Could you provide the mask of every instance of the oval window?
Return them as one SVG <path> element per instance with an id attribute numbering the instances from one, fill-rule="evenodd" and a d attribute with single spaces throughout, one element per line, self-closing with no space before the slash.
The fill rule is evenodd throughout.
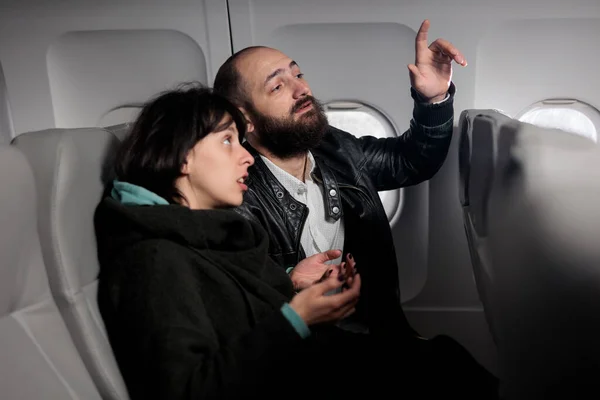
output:
<path id="1" fill-rule="evenodd" d="M 341 101 L 326 104 L 326 113 L 330 125 L 350 133 L 357 137 L 368 135 L 381 138 L 398 136 L 397 135 L 392 123 L 381 113 L 373 108 L 360 103 Z M 383 204 L 386 214 L 391 225 L 393 225 L 399 216 L 402 207 L 402 189 L 379 192 L 379 196 Z"/>
<path id="2" fill-rule="evenodd" d="M 534 104 L 530 106 L 516 117 L 520 121 L 547 128 L 560 129 L 564 131 L 583 136 L 595 142 L 598 140 L 598 131 L 600 128 L 600 112 L 593 107 L 583 102 L 573 99 L 549 99 Z"/>

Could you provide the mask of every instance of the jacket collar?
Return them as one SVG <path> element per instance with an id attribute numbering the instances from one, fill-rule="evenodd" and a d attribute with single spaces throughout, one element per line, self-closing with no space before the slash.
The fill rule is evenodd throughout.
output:
<path id="1" fill-rule="evenodd" d="M 316 166 L 310 176 L 318 183 L 322 184 L 325 208 L 327 217 L 336 220 L 341 219 L 343 212 L 340 197 L 339 186 L 332 172 L 319 157 L 314 156 Z M 250 185 L 253 180 L 262 180 L 270 189 L 275 197 L 282 207 L 290 201 L 291 195 L 272 173 L 262 159 L 258 151 L 251 146 L 248 142 L 244 142 L 244 147 L 254 156 L 254 164 L 250 170 L 248 184 Z"/>

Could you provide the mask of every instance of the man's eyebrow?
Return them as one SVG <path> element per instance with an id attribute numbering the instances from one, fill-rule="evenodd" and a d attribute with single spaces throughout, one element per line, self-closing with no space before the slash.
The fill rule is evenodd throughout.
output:
<path id="1" fill-rule="evenodd" d="M 279 68 L 267 76 L 264 83 L 265 85 L 269 83 L 269 81 L 284 72 L 284 69 L 283 68 Z M 288 66 L 290 69 L 295 66 L 298 66 L 297 62 L 293 60 L 292 60 Z"/>

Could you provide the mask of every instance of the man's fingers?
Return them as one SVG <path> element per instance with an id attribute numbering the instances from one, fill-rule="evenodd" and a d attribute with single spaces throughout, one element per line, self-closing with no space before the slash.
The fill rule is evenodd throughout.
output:
<path id="1" fill-rule="evenodd" d="M 333 260 L 341 256 L 342 252 L 343 251 L 336 249 L 332 249 L 334 250 L 329 250 L 325 252 L 329 260 Z"/>
<path id="2" fill-rule="evenodd" d="M 420 76 L 421 75 L 417 67 L 413 64 L 410 64 L 407 66 L 409 70 L 412 74 L 416 76 Z"/>
<path id="3" fill-rule="evenodd" d="M 466 66 L 467 62 L 465 58 L 462 54 L 453 44 L 448 41 L 444 39 L 436 39 L 429 47 L 430 50 L 441 53 L 449 57 L 462 66 Z"/>
<path id="4" fill-rule="evenodd" d="M 428 41 L 428 32 L 430 25 L 429 20 L 424 20 L 419 29 L 416 36 L 415 43 L 415 48 L 417 53 L 422 50 L 426 50 L 428 47 L 427 39 Z"/>
<path id="5" fill-rule="evenodd" d="M 430 45 L 427 43 L 430 24 L 429 20 L 425 20 L 421 25 L 417 34 L 415 41 L 416 56 L 417 60 L 421 59 L 419 55 L 425 54 L 427 49 L 432 51 L 441 53 L 449 57 L 460 65 L 467 66 L 467 61 L 460 51 L 448 41 L 444 39 L 437 39 Z M 417 72 L 409 66 L 409 70 L 418 76 Z"/>
<path id="6" fill-rule="evenodd" d="M 319 254 L 322 261 L 323 262 L 334 260 L 341 256 L 342 252 L 341 250 L 333 249 L 335 250 L 330 250 L 320 253 Z"/>
<path id="7" fill-rule="evenodd" d="M 321 278 L 313 282 L 313 284 L 319 283 L 324 281 L 324 280 L 328 279 L 331 274 L 332 274 L 334 269 L 332 268 L 333 269 L 328 269 L 321 277 Z"/>

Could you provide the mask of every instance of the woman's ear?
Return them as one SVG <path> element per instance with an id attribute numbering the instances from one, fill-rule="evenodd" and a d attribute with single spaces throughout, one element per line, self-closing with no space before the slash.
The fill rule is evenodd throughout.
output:
<path id="1" fill-rule="evenodd" d="M 247 126 L 246 127 L 246 132 L 249 133 L 254 132 L 254 124 L 253 124 L 249 115 L 245 109 L 246 108 L 240 107 L 239 108 L 239 109 L 242 113 L 246 121 Z"/>
<path id="2" fill-rule="evenodd" d="M 193 151 L 189 151 L 187 156 L 184 162 L 181 167 L 180 173 L 183 175 L 189 175 L 191 171 L 190 170 L 190 164 L 192 163 Z"/>

